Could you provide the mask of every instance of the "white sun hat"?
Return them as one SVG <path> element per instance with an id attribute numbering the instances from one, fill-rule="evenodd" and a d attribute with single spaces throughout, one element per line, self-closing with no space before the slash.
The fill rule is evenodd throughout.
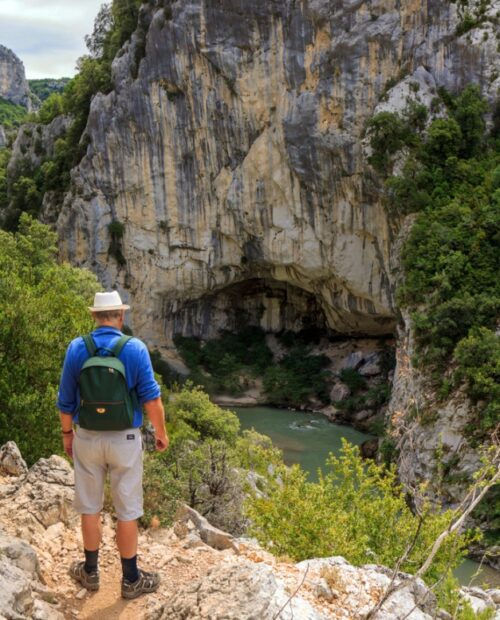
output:
<path id="1" fill-rule="evenodd" d="M 93 312 L 97 312 L 119 310 L 126 310 L 130 309 L 130 305 L 123 304 L 118 291 L 113 291 L 109 292 L 99 292 L 95 294 L 93 307 L 89 307 L 89 310 Z"/>

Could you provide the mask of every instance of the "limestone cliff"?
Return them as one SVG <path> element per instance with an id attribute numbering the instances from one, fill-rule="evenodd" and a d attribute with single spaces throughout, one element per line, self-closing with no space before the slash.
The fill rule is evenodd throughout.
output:
<path id="1" fill-rule="evenodd" d="M 391 242 L 399 223 L 389 220 L 382 206 L 379 181 L 367 164 L 362 140 L 365 124 L 387 89 L 405 76 L 426 74 L 431 94 L 441 85 L 453 91 L 472 81 L 480 83 L 486 94 L 494 93 L 500 79 L 494 74 L 495 46 L 493 35 L 485 43 L 475 30 L 470 42 L 454 34 L 458 21 L 454 4 L 430 0 L 405 0 L 401 2 L 259 1 L 246 5 L 197 0 L 189 3 L 169 2 L 143 5 L 138 30 L 113 64 L 115 91 L 93 100 L 87 128 L 90 144 L 85 158 L 73 172 L 73 183 L 57 223 L 63 257 L 96 271 L 106 286 L 119 286 L 133 302 L 133 325 L 147 340 L 161 346 L 175 334 L 213 336 L 219 328 L 236 326 L 243 315 L 271 330 L 311 323 L 349 334 L 393 334 L 397 318 L 393 300 L 393 274 L 390 267 Z M 110 257 L 108 224 L 115 219 L 124 224 L 122 265 Z"/>
<path id="2" fill-rule="evenodd" d="M 29 87 L 25 75 L 24 65 L 20 59 L 15 55 L 13 51 L 0 44 L 0 97 L 15 104 L 22 105 L 29 109 L 31 108 L 31 103 Z"/>

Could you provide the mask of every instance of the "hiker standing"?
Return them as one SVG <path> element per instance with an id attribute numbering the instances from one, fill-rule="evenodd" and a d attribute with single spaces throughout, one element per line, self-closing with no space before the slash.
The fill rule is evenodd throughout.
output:
<path id="1" fill-rule="evenodd" d="M 169 442 L 165 427 L 164 411 L 160 395 L 160 388 L 155 378 L 148 351 L 143 341 L 122 334 L 125 312 L 130 307 L 123 304 L 118 291 L 96 293 L 93 307 L 89 308 L 98 327 L 91 334 L 73 339 L 67 350 L 61 377 L 57 403 L 60 414 L 64 451 L 74 460 L 75 482 L 75 510 L 80 513 L 85 556 L 85 561 L 74 562 L 70 569 L 70 575 L 88 590 L 97 590 L 99 586 L 98 555 L 102 534 L 101 513 L 103 502 L 105 477 L 109 471 L 112 498 L 118 520 L 116 537 L 122 564 L 123 574 L 121 590 L 122 597 L 129 599 L 157 589 L 161 580 L 158 574 L 145 571 L 137 567 L 138 519 L 143 514 L 142 463 L 142 442 L 140 428 L 143 422 L 142 407 L 154 428 L 157 451 L 165 451 Z"/>

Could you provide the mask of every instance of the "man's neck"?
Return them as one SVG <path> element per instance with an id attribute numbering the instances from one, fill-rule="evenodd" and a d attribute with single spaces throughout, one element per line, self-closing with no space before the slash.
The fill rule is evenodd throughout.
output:
<path id="1" fill-rule="evenodd" d="M 121 326 L 113 322 L 101 322 L 97 324 L 97 328 L 106 327 L 110 327 L 121 331 Z"/>

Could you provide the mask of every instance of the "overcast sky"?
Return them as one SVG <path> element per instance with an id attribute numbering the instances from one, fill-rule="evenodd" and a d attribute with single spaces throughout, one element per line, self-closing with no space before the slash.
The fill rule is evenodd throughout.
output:
<path id="1" fill-rule="evenodd" d="M 51 77 L 72 77 L 75 73 L 75 65 L 77 58 L 86 52 L 84 35 L 92 33 L 94 19 L 105 0 L 35 0 L 0 0 L 0 43 L 14 51 L 24 63 L 28 79 Z"/>

